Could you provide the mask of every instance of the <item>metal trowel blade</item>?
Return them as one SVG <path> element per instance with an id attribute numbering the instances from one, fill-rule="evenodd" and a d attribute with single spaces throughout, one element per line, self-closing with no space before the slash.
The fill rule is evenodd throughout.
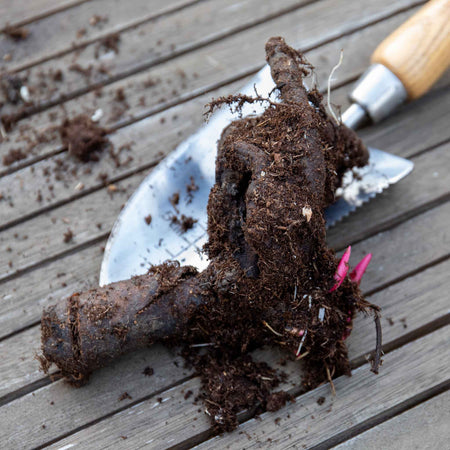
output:
<path id="1" fill-rule="evenodd" d="M 206 207 L 210 190 L 214 183 L 216 150 L 217 141 L 222 131 L 236 116 L 227 109 L 222 109 L 214 114 L 211 120 L 181 144 L 147 176 L 122 210 L 113 228 L 106 246 L 100 274 L 100 285 L 106 284 L 146 273 L 150 265 L 158 264 L 168 259 L 176 259 L 181 263 L 195 266 L 201 271 L 209 263 L 201 248 L 207 240 L 206 228 L 207 224 Z M 345 177 L 343 187 L 339 193 L 339 200 L 326 211 L 327 225 L 331 226 L 387 187 L 407 175 L 413 169 L 413 163 L 407 160 L 379 150 L 370 148 L 369 166 L 348 173 Z M 263 97 L 267 97 L 274 86 L 269 69 L 267 65 L 258 73 L 253 82 L 240 92 L 251 96 L 255 89 Z M 182 232 L 180 224 L 172 220 L 174 216 L 180 220 L 183 215 L 197 220 L 190 230 Z M 261 113 L 264 107 L 256 105 L 246 105 L 243 111 L 244 115 Z M 179 194 L 179 202 L 175 205 L 169 200 L 175 192 Z M 145 218 L 151 216 L 151 223 L 147 224 Z"/>

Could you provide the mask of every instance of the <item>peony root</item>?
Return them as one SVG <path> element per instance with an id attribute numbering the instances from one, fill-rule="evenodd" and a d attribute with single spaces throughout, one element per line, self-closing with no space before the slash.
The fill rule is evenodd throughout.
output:
<path id="1" fill-rule="evenodd" d="M 266 45 L 266 54 L 273 78 L 282 101 L 235 96 L 214 100 L 209 109 L 221 104 L 240 105 L 247 102 L 264 101 L 268 106 L 263 115 L 236 120 L 224 130 L 218 144 L 215 184 L 211 191 L 208 206 L 208 243 L 205 248 L 211 263 L 201 274 L 192 268 L 169 263 L 153 267 L 148 274 L 87 292 L 74 294 L 66 301 L 45 310 L 42 319 L 42 346 L 45 364 L 56 363 L 66 378 L 76 384 L 85 382 L 89 374 L 121 354 L 157 341 L 185 345 L 185 355 L 202 377 L 204 395 L 208 400 L 207 411 L 221 430 L 236 427 L 236 413 L 257 403 L 271 410 L 286 401 L 286 395 L 269 393 L 278 382 L 274 370 L 253 362 L 247 351 L 265 345 L 280 346 L 303 361 L 306 369 L 305 386 L 312 387 L 334 375 L 351 373 L 345 343 L 356 311 L 379 310 L 363 298 L 358 285 L 369 261 L 367 256 L 347 278 L 350 246 L 339 263 L 326 243 L 324 209 L 335 201 L 335 194 L 347 169 L 367 164 L 368 151 L 352 130 L 332 121 L 326 114 L 320 93 L 315 90 L 307 92 L 303 85 L 303 78 L 311 69 L 300 53 L 287 46 L 282 38 L 271 38 Z"/>

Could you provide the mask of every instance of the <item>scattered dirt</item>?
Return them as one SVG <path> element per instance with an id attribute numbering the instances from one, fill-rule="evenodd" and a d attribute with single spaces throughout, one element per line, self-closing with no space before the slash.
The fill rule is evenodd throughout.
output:
<path id="1" fill-rule="evenodd" d="M 92 26 L 98 26 L 107 23 L 109 19 L 108 18 L 107 16 L 101 16 L 97 14 L 94 14 L 89 20 L 89 24 Z"/>
<path id="2" fill-rule="evenodd" d="M 64 233 L 63 238 L 63 242 L 66 243 L 70 243 L 73 239 L 74 235 L 71 229 L 70 228 Z"/>
<path id="3" fill-rule="evenodd" d="M 169 201 L 177 213 L 179 211 L 177 206 L 178 206 L 180 200 L 180 196 L 179 192 L 176 192 L 172 194 L 172 195 L 169 199 Z"/>
<path id="4" fill-rule="evenodd" d="M 154 369 L 148 366 L 146 367 L 145 367 L 142 373 L 147 376 L 152 376 L 154 373 Z"/>
<path id="5" fill-rule="evenodd" d="M 132 400 L 131 399 L 133 398 L 126 392 L 125 392 L 120 395 L 118 400 L 121 401 L 125 400 L 126 399 Z"/>
<path id="6" fill-rule="evenodd" d="M 70 119 L 64 120 L 59 130 L 63 145 L 67 146 L 69 154 L 83 162 L 99 160 L 99 154 L 110 142 L 106 136 L 107 130 L 99 126 L 95 123 L 86 115 L 80 115 Z"/>
<path id="7" fill-rule="evenodd" d="M 113 33 L 101 39 L 96 46 L 95 51 L 95 58 L 98 59 L 100 55 L 107 52 L 112 51 L 117 54 L 119 53 L 119 47 L 120 37 L 119 33 Z"/>
<path id="8" fill-rule="evenodd" d="M 144 219 L 147 225 L 150 225 L 152 221 L 152 217 L 149 213 L 149 215 L 147 215 Z"/>
<path id="9" fill-rule="evenodd" d="M 2 157 L 2 162 L 4 166 L 8 166 L 16 162 L 27 158 L 27 153 L 25 153 L 22 149 L 18 148 L 14 149 L 10 149 L 8 153 Z"/>
<path id="10" fill-rule="evenodd" d="M 24 27 L 15 26 L 11 26 L 7 25 L 3 31 L 3 33 L 11 39 L 15 41 L 19 41 L 24 40 L 28 37 L 30 33 L 28 29 Z"/>
<path id="11" fill-rule="evenodd" d="M 24 84 L 24 80 L 20 76 L 12 75 L 7 75 L 2 77 L 0 83 L 0 87 L 3 94 L 4 99 L 9 103 L 15 105 L 19 104 L 22 101 L 20 93 L 20 90 Z"/>

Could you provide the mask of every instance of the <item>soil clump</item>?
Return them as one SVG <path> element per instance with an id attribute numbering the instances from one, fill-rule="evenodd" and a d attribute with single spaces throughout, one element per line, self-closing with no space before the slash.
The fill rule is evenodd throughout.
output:
<path id="1" fill-rule="evenodd" d="M 271 38 L 266 45 L 266 56 L 281 102 L 259 97 L 232 96 L 215 100 L 210 104 L 210 111 L 225 104 L 241 107 L 246 103 L 261 102 L 268 106 L 262 115 L 236 120 L 224 130 L 218 144 L 215 184 L 211 191 L 208 206 L 208 242 L 205 248 L 211 263 L 201 274 L 192 266 L 181 266 L 175 261 L 151 267 L 148 274 L 88 291 L 74 294 L 65 301 L 47 308 L 42 317 L 43 360 L 46 367 L 54 361 L 69 381 L 76 385 L 84 384 L 92 371 L 124 353 L 157 342 L 183 346 L 183 356 L 201 377 L 205 410 L 218 430 L 230 430 L 237 426 L 239 411 L 253 408 L 257 412 L 277 409 L 291 399 L 287 392 L 273 390 L 285 380 L 282 373 L 252 358 L 250 351 L 265 346 L 281 347 L 287 354 L 302 360 L 305 388 L 312 388 L 334 376 L 351 373 L 345 342 L 357 312 L 373 312 L 377 316 L 378 308 L 365 300 L 357 284 L 345 275 L 337 282 L 338 263 L 334 251 L 327 246 L 324 209 L 333 202 L 346 170 L 365 165 L 368 160 L 368 151 L 353 131 L 332 121 L 324 109 L 321 94 L 316 90 L 306 91 L 302 80 L 312 69 L 300 53 L 289 47 L 282 38 Z M 175 210 L 178 202 L 174 197 L 171 202 Z M 378 370 L 379 356 L 373 370 Z"/>

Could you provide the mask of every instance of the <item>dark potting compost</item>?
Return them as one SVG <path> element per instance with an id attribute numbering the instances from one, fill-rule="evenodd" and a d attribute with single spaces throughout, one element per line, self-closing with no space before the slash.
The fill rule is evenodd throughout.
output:
<path id="1" fill-rule="evenodd" d="M 372 371 L 377 372 L 380 362 L 381 336 L 377 307 L 364 299 L 358 285 L 370 257 L 365 259 L 348 275 L 349 248 L 340 262 L 326 243 L 324 209 L 335 201 L 335 194 L 347 170 L 368 164 L 368 151 L 353 131 L 327 116 L 319 91 L 304 89 L 303 78 L 313 70 L 301 54 L 287 45 L 281 37 L 270 38 L 266 46 L 266 56 L 280 101 L 239 95 L 213 100 L 209 105 L 209 112 L 222 105 L 229 105 L 238 109 L 247 103 L 261 102 L 267 106 L 262 115 L 243 118 L 232 123 L 224 130 L 218 144 L 215 184 L 211 191 L 207 210 L 209 240 L 205 248 L 211 264 L 201 273 L 193 267 L 171 262 L 151 267 L 148 274 L 87 291 L 75 293 L 67 299 L 47 308 L 42 315 L 42 364 L 46 369 L 54 362 L 69 382 L 78 386 L 86 382 L 91 372 L 127 352 L 159 342 L 182 347 L 183 356 L 201 378 L 205 410 L 219 430 L 231 430 L 238 425 L 237 415 L 242 410 L 252 408 L 257 412 L 278 409 L 291 399 L 290 394 L 276 389 L 284 375 L 265 363 L 253 359 L 250 352 L 263 346 L 281 347 L 289 357 L 301 359 L 304 387 L 311 388 L 340 374 L 351 374 L 345 341 L 350 333 L 355 313 L 372 312 L 376 318 L 378 337 Z M 100 141 L 105 138 L 94 133 Z"/>

